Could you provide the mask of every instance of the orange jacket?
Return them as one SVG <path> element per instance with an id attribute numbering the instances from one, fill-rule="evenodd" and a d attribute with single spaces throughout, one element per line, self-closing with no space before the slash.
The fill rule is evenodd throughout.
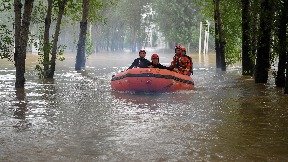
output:
<path id="1" fill-rule="evenodd" d="M 183 56 L 181 56 L 181 58 L 179 60 L 181 68 L 181 70 L 179 70 L 183 73 L 181 74 L 190 75 L 191 68 L 191 64 L 192 64 L 190 59 L 185 55 Z"/>
<path id="2" fill-rule="evenodd" d="M 182 56 L 180 55 L 175 54 L 172 61 L 171 62 L 170 67 L 175 68 L 179 68 L 179 58 Z"/>
<path id="3" fill-rule="evenodd" d="M 170 67 L 174 68 L 175 70 L 175 67 L 178 71 L 178 73 L 181 73 L 185 75 L 189 75 L 191 74 L 190 70 L 191 72 L 191 63 L 192 65 L 191 59 L 190 59 L 185 55 L 181 56 L 183 55 L 175 55 L 173 58 L 172 63 L 171 61 Z"/>

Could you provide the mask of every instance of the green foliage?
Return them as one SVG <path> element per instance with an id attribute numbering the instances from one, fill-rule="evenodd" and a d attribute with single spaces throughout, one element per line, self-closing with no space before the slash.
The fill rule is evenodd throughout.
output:
<path id="1" fill-rule="evenodd" d="M 241 11 L 241 1 L 236 0 L 230 1 L 232 0 L 225 0 L 221 1 L 221 12 L 223 20 L 224 32 L 226 39 L 227 44 L 225 46 L 226 53 L 225 54 L 227 65 L 230 65 L 235 63 L 241 60 L 241 56 L 242 38 L 242 30 L 241 26 L 242 22 Z"/>
<path id="2" fill-rule="evenodd" d="M 35 69 L 37 72 L 40 79 L 43 79 L 44 77 L 44 71 L 42 67 L 38 64 L 35 66 Z"/>
<path id="3" fill-rule="evenodd" d="M 118 0 L 110 0 L 106 1 L 100 0 L 90 0 L 89 3 L 89 11 L 88 22 L 93 23 L 100 21 L 104 22 L 105 20 L 101 13 L 103 9 L 112 7 L 116 5 L 117 1 Z M 82 17 L 82 0 L 73 0 L 75 1 L 70 0 L 69 2 L 68 0 L 67 6 L 65 11 L 65 15 L 67 15 L 66 20 L 66 22 L 74 23 L 75 21 L 77 22 L 81 21 Z"/>
<path id="4" fill-rule="evenodd" d="M 96 46 L 100 47 L 100 48 L 108 50 L 108 49 L 112 50 L 116 50 L 121 48 L 124 46 L 131 48 L 131 46 L 137 44 L 138 47 L 143 45 L 146 38 L 145 30 L 149 27 L 149 16 L 143 16 L 147 13 L 149 9 L 148 5 L 151 0 L 125 0 L 117 1 L 115 0 L 110 2 L 110 7 L 103 8 L 101 14 L 103 17 L 102 21 L 96 24 L 97 28 L 96 27 L 97 41 L 98 39 Z M 116 1 L 118 6 L 115 7 Z"/>
<path id="5" fill-rule="evenodd" d="M 50 60 L 49 62 L 52 47 L 54 38 L 54 34 L 50 36 L 49 45 L 47 51 L 45 54 L 49 56 L 44 56 L 44 33 L 45 20 L 47 13 L 48 8 L 47 3 L 47 1 L 35 1 L 32 15 L 32 19 L 33 27 L 31 31 L 30 39 L 29 43 L 31 44 L 33 43 L 35 47 L 37 47 L 39 51 L 38 54 L 39 56 L 38 63 L 35 68 L 39 72 L 39 76 L 41 77 L 45 76 L 46 71 L 40 66 L 50 65 Z M 62 3 L 61 0 L 58 0 L 54 1 L 53 6 L 51 18 L 51 26 L 50 31 L 53 31 L 54 24 L 56 24 L 59 7 L 60 3 Z M 64 51 L 66 47 L 65 45 L 59 45 L 57 48 L 57 56 L 58 60 L 62 61 L 66 59 L 63 55 Z M 71 10 L 75 9 L 70 6 L 71 8 L 70 7 Z M 75 1 L 69 1 L 71 3 Z M 64 25 L 65 23 L 61 24 Z"/>
<path id="6" fill-rule="evenodd" d="M 65 48 L 66 50 L 66 45 L 59 45 L 57 48 L 57 56 L 59 61 L 64 61 L 65 59 L 64 54 Z"/>
<path id="7" fill-rule="evenodd" d="M 135 43 L 142 44 L 146 37 L 145 32 L 145 27 L 147 27 L 147 21 L 145 22 L 143 18 L 143 14 L 145 14 L 147 10 L 148 9 L 144 6 L 148 5 L 149 1 L 145 0 L 123 0 L 121 4 L 120 2 L 117 7 L 119 7 L 118 10 L 119 14 L 118 17 L 114 17 L 121 20 L 122 18 L 122 23 L 119 23 L 124 25 L 125 31 L 125 40 L 127 44 L 131 44 L 131 45 Z"/>
<path id="8" fill-rule="evenodd" d="M 222 18 L 224 36 L 226 40 L 225 51 L 225 57 L 227 65 L 230 65 L 235 63 L 241 59 L 241 55 L 242 35 L 242 31 L 241 24 L 242 20 L 241 13 L 241 1 L 237 0 L 222 0 L 220 4 L 220 10 Z M 214 20 L 214 4 L 212 0 L 197 0 L 198 4 L 203 7 L 202 14 L 204 14 L 206 19 L 213 20 Z M 218 38 L 218 35 L 214 37 Z"/>
<path id="9" fill-rule="evenodd" d="M 93 47 L 92 40 L 90 35 L 91 34 L 87 32 L 86 36 L 86 40 L 85 44 L 86 48 L 86 53 L 87 57 L 91 55 L 93 52 Z"/>
<path id="10" fill-rule="evenodd" d="M 36 3 L 33 8 L 32 14 L 31 21 L 33 24 L 44 23 L 45 21 L 45 19 L 42 19 L 46 17 L 47 7 L 46 1 L 37 1 L 34 3 Z"/>
<path id="11" fill-rule="evenodd" d="M 0 57 L 1 59 L 6 58 L 10 61 L 12 61 L 13 52 L 14 46 L 13 25 L 12 9 L 13 5 L 10 0 L 1 0 L 0 5 L 0 18 L 1 16 L 0 23 Z"/>
<path id="12" fill-rule="evenodd" d="M 0 5 L 0 12 L 3 12 L 11 10 L 13 5 L 11 0 L 1 0 Z M 1 18 L 2 20 L 2 17 Z"/>
<path id="13" fill-rule="evenodd" d="M 96 22 L 100 20 L 101 21 L 103 21 L 103 18 L 100 13 L 106 4 L 101 0 L 96 0 L 92 1 L 90 0 L 89 7 L 89 12 L 88 21 L 92 23 Z"/>
<path id="14" fill-rule="evenodd" d="M 67 4 L 65 11 L 65 15 L 69 15 L 66 20 L 67 22 L 71 22 L 78 21 L 78 23 L 81 19 L 82 13 L 82 0 L 77 0 L 73 1 L 68 1 Z"/>
<path id="15" fill-rule="evenodd" d="M 12 31 L 8 29 L 6 25 L 1 25 L 0 23 L 0 55 L 1 59 L 6 58 L 8 58 L 8 60 L 12 61 L 12 56 L 11 54 L 13 53 L 14 39 L 12 35 Z"/>
<path id="16" fill-rule="evenodd" d="M 198 43 L 199 29 L 199 23 L 202 21 L 203 17 L 200 13 L 201 9 L 193 0 L 184 0 L 180 2 L 176 0 L 156 0 L 152 3 L 155 13 L 155 17 L 154 22 L 159 26 L 159 30 L 163 33 L 167 42 L 174 42 L 178 44 L 183 44 L 185 45 L 190 43 L 194 45 Z"/>

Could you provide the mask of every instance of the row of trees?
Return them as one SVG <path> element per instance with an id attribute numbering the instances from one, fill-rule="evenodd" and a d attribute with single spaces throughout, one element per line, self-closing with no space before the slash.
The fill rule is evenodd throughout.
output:
<path id="1" fill-rule="evenodd" d="M 198 48 L 199 28 L 199 24 L 203 17 L 200 12 L 199 6 L 191 0 L 186 0 L 180 3 L 176 1 L 160 0 L 155 1 L 149 0 L 117 0 L 117 7 L 105 7 L 105 4 L 99 5 L 88 5 L 90 6 L 88 22 L 88 32 L 89 44 L 92 49 L 88 49 L 95 52 L 102 50 L 114 51 L 123 50 L 123 48 L 130 48 L 132 52 L 147 45 L 147 31 L 151 29 L 153 40 L 152 45 L 156 47 L 158 34 L 160 31 L 172 48 L 176 44 L 182 44 L 188 47 L 189 46 L 194 49 Z M 63 20 L 61 28 L 63 29 L 58 42 L 65 45 L 72 50 L 75 50 L 79 34 L 79 27 L 78 23 L 81 19 L 80 12 L 82 2 L 77 2 L 73 3 L 68 0 L 67 3 L 67 8 L 63 16 Z M 32 19 L 30 31 L 34 34 L 36 39 L 41 37 L 39 31 L 44 30 L 40 23 L 44 24 L 43 19 L 41 23 L 41 17 L 46 17 L 45 12 L 49 10 L 44 7 L 49 4 L 39 1 L 35 1 L 35 6 L 32 15 Z M 52 26 L 56 24 L 56 16 L 51 21 Z M 12 11 L 9 15 L 13 15 Z"/>
<path id="2" fill-rule="evenodd" d="M 200 7 L 195 3 L 192 2 L 195 0 L 186 0 L 180 3 L 175 1 L 161 0 L 156 1 L 148 0 L 119 0 L 116 7 L 102 9 L 99 15 L 101 15 L 103 21 L 90 22 L 88 23 L 89 35 L 91 35 L 91 44 L 93 47 L 92 52 L 107 51 L 120 51 L 126 48 L 130 49 L 133 53 L 137 49 L 147 46 L 148 36 L 148 31 L 152 32 L 153 42 L 151 43 L 153 46 L 157 46 L 157 37 L 159 37 L 159 31 L 165 37 L 165 41 L 172 47 L 176 44 L 182 44 L 188 47 L 189 45 L 193 49 L 198 49 L 199 28 L 199 24 L 203 19 Z M 63 30 L 62 34 L 66 37 L 62 39 L 71 50 L 75 49 L 74 41 L 78 33 L 74 35 L 76 27 L 74 21 L 69 19 L 69 26 L 63 26 Z"/>
<path id="3" fill-rule="evenodd" d="M 134 52 L 138 49 L 148 46 L 148 33 L 152 31 L 152 45 L 157 47 L 157 37 L 159 37 L 159 32 L 165 37 L 165 41 L 172 47 L 176 44 L 182 44 L 186 46 L 190 46 L 195 49 L 198 47 L 199 29 L 199 24 L 203 18 L 200 7 L 192 0 L 184 0 L 179 3 L 175 0 L 121 0 L 117 2 L 117 7 L 107 10 L 103 10 L 101 14 L 107 19 L 106 24 L 97 23 L 92 31 L 96 37 L 92 37 L 92 43 L 97 52 L 101 50 L 114 51 L 123 50 L 123 48 L 127 48 Z"/>
<path id="4" fill-rule="evenodd" d="M 56 59 L 63 54 L 65 47 L 66 40 L 74 40 L 77 51 L 75 70 L 81 70 L 85 65 L 85 52 L 90 51 L 93 45 L 96 50 L 123 50 L 124 46 L 129 47 L 132 52 L 144 46 L 147 39 L 147 30 L 153 30 L 155 35 L 157 22 L 162 24 L 168 19 L 164 16 L 166 11 L 160 6 L 162 5 L 169 4 L 171 11 L 176 12 L 180 9 L 181 13 L 170 16 L 179 25 L 164 27 L 159 26 L 160 28 L 174 28 L 168 31 L 160 30 L 164 33 L 167 33 L 166 37 L 168 42 L 180 43 L 190 44 L 189 35 L 193 35 L 194 29 L 193 21 L 188 18 L 190 11 L 199 11 L 195 5 L 189 5 L 189 0 L 180 4 L 173 1 L 167 1 L 163 4 L 163 1 L 139 0 L 49 0 L 45 1 L 33 0 L 24 0 L 26 1 L 17 0 L 13 1 L 9 0 L 3 0 L 1 3 L 1 17 L 3 17 L 3 22 L 1 19 L 1 45 L 1 58 L 7 58 L 14 61 L 16 69 L 16 80 L 15 87 L 18 88 L 24 87 L 25 79 L 25 61 L 27 48 L 27 44 L 32 42 L 39 50 L 39 54 L 41 58 L 40 64 L 35 67 L 39 72 L 40 76 L 44 78 L 53 78 L 55 70 Z M 70 25 L 80 21 L 80 30 L 74 25 Z M 183 24 L 186 20 L 190 22 L 186 24 Z M 61 39 L 61 34 L 66 36 Z M 186 6 L 182 11 L 183 5 Z M 74 32 L 78 33 L 71 36 Z M 160 12 L 154 12 L 155 9 Z M 183 26 L 180 30 L 179 26 Z M 11 56 L 15 56 L 13 60 Z"/>
<path id="5" fill-rule="evenodd" d="M 95 51 L 106 50 L 114 51 L 121 50 L 125 47 L 130 48 L 132 52 L 144 46 L 147 41 L 147 31 L 152 29 L 152 35 L 156 38 L 157 32 L 161 32 L 167 42 L 172 46 L 179 44 L 196 49 L 198 44 L 199 32 L 199 22 L 207 19 L 215 22 L 214 30 L 210 30 L 215 36 L 216 66 L 224 71 L 228 65 L 242 60 L 242 75 L 255 75 L 255 83 L 267 83 L 269 71 L 278 59 L 278 69 L 275 73 L 276 85 L 283 88 L 286 84 L 285 93 L 288 93 L 288 83 L 287 74 L 285 84 L 285 67 L 287 60 L 287 2 L 280 0 L 257 0 L 253 1 L 245 0 L 184 0 L 180 2 L 176 0 L 81 0 L 47 0 L 47 2 L 27 0 L 22 4 L 20 0 L 15 0 L 13 4 L 10 0 L 4 0 L 1 5 L 0 13 L 8 15 L 7 19 L 1 20 L 0 46 L 1 52 L 1 58 L 11 58 L 11 50 L 15 43 L 15 51 L 14 58 L 17 78 L 23 78 L 16 80 L 16 87 L 24 87 L 24 77 L 25 68 L 26 46 L 31 33 L 38 33 L 40 51 L 42 51 L 43 59 L 38 69 L 45 78 L 51 78 L 54 74 L 56 57 L 63 52 L 58 43 L 63 43 L 59 39 L 61 23 L 64 29 L 65 40 L 78 40 L 77 47 L 77 53 L 75 69 L 80 71 L 85 65 L 85 52 L 95 50 Z M 73 35 L 78 27 L 62 24 L 74 24 L 80 21 L 80 30 Z M 37 25 L 34 32 L 32 28 L 28 28 Z M 15 34 L 15 42 L 13 37 Z"/>
<path id="6" fill-rule="evenodd" d="M 213 0 L 213 2 L 207 0 L 207 1 L 198 2 L 203 6 L 205 15 L 215 19 L 215 34 L 216 66 L 224 71 L 226 70 L 226 66 L 237 61 L 242 61 L 242 75 L 250 75 L 255 77 L 255 83 L 267 83 L 270 70 L 275 78 L 275 83 L 277 87 L 285 87 L 284 93 L 288 95 L 288 74 L 285 78 L 285 68 L 288 72 L 288 67 L 287 48 L 288 44 L 287 39 L 287 25 L 288 21 L 287 17 L 288 1 L 276 0 L 257 0 L 253 1 L 247 0 L 243 0 L 239 1 L 235 0 Z M 272 71 L 274 67 L 276 71 Z"/>
<path id="7" fill-rule="evenodd" d="M 243 52 L 242 53 L 242 68 L 243 66 L 242 75 L 253 75 L 254 73 L 256 83 L 267 83 L 269 70 L 271 70 L 271 66 L 277 67 L 276 72 L 273 72 L 275 77 L 275 83 L 277 87 L 285 87 L 284 92 L 286 94 L 288 94 L 288 74 L 285 82 L 285 67 L 286 69 L 286 75 L 288 70 L 287 61 L 288 63 L 287 50 L 288 43 L 287 40 L 287 25 L 288 21 L 287 17 L 288 1 L 276 0 L 262 0 L 251 2 L 248 0 L 242 0 L 242 30 L 243 34 L 242 39 L 243 46 L 242 47 Z"/>
<path id="8" fill-rule="evenodd" d="M 1 15 L 4 15 L 8 18 L 1 22 L 1 42 L 0 47 L 1 53 L 1 58 L 7 58 L 12 61 L 12 55 L 14 55 L 14 61 L 16 69 L 16 77 L 15 88 L 23 88 L 25 81 L 25 64 L 27 45 L 29 41 L 34 42 L 34 45 L 38 47 L 39 51 L 38 55 L 42 58 L 39 65 L 35 68 L 40 72 L 40 76 L 46 78 L 54 78 L 55 67 L 57 56 L 63 54 L 63 46 L 58 44 L 61 27 L 64 24 L 73 21 L 80 21 L 80 30 L 79 39 L 77 44 L 78 48 L 77 53 L 75 69 L 78 70 L 85 66 L 85 50 L 87 27 L 88 22 L 95 22 L 102 19 L 99 17 L 93 15 L 99 15 L 104 6 L 110 7 L 116 4 L 111 0 L 107 1 L 87 0 L 71 1 L 73 0 L 48 0 L 44 2 L 35 0 L 25 0 L 25 2 L 18 0 L 13 1 L 5 0 L 1 3 Z M 30 27 L 37 25 L 36 31 Z M 39 43 L 35 42 L 33 38 L 39 39 Z M 78 13 L 82 10 L 82 14 Z M 37 35 L 33 35 L 33 33 L 37 33 Z"/>

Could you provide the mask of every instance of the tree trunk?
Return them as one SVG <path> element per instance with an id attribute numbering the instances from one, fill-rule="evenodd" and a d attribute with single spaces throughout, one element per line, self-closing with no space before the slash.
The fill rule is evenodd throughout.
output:
<path id="1" fill-rule="evenodd" d="M 14 1 L 15 19 L 15 48 L 16 46 L 15 52 L 15 56 L 14 56 L 16 68 L 16 77 L 15 88 L 24 88 L 25 80 L 25 75 L 24 77 L 25 71 L 25 67 L 26 51 L 28 39 L 29 29 L 31 19 L 31 15 L 33 7 L 33 4 L 34 0 L 25 0 L 23 16 L 23 20 L 21 17 L 21 12 L 22 4 L 20 0 L 16 0 Z"/>
<path id="2" fill-rule="evenodd" d="M 288 57 L 286 57 L 286 74 L 285 85 L 284 94 L 288 94 L 288 73 L 287 75 L 288 71 Z"/>
<path id="3" fill-rule="evenodd" d="M 258 37 L 260 22 L 259 17 L 260 3 L 259 1 L 261 0 L 253 0 L 255 1 L 250 1 L 251 7 L 250 20 L 251 22 L 250 26 L 251 33 L 251 42 L 250 40 L 251 46 L 251 54 L 256 60 L 257 50 L 257 46 L 259 41 L 258 40 L 259 37 Z M 253 66 L 253 70 L 255 74 L 255 61 L 253 58 L 252 62 Z"/>
<path id="4" fill-rule="evenodd" d="M 225 54 L 225 46 L 226 42 L 223 30 L 223 26 L 222 21 L 220 10 L 220 0 L 216 0 L 214 1 L 215 3 L 217 19 L 217 24 L 219 36 L 219 50 L 221 61 L 221 69 L 222 71 L 226 71 L 226 67 Z"/>
<path id="5" fill-rule="evenodd" d="M 56 63 L 57 47 L 60 31 L 61 24 L 63 15 L 64 14 L 64 10 L 68 0 L 62 0 L 59 6 L 59 9 L 57 19 L 56 27 L 54 35 L 54 39 L 53 42 L 51 55 L 50 66 L 49 72 L 46 77 L 47 78 L 53 78 L 54 76 Z"/>
<path id="6" fill-rule="evenodd" d="M 261 6 L 260 23 L 260 27 L 259 32 L 260 30 L 259 39 L 259 43 L 257 53 L 256 63 L 255 76 L 255 83 L 267 83 L 268 79 L 268 71 L 270 67 L 269 57 L 270 53 L 271 34 L 272 14 L 272 7 L 270 3 L 269 5 L 269 0 L 264 0 L 261 2 Z"/>
<path id="7" fill-rule="evenodd" d="M 21 11 L 23 4 L 22 6 L 21 0 L 14 0 L 14 5 L 15 21 L 15 50 L 14 57 L 15 67 L 17 67 L 18 53 L 19 55 L 20 47 L 21 30 L 21 19 L 22 19 L 21 15 Z"/>
<path id="8" fill-rule="evenodd" d="M 219 47 L 220 49 L 219 44 L 219 39 L 218 35 L 219 37 L 218 27 L 217 18 L 217 14 L 216 5 L 215 5 L 214 9 L 214 13 L 215 29 L 215 43 L 216 59 L 216 68 L 221 68 L 221 58 L 219 50 L 220 50 Z M 214 0 L 214 4 L 215 4 L 215 0 Z"/>
<path id="9" fill-rule="evenodd" d="M 284 94 L 288 94 L 288 57 L 286 54 L 286 74 L 285 85 Z M 287 13 L 288 2 L 286 1 L 284 1 L 284 10 L 285 10 L 284 14 Z M 287 42 L 286 44 L 286 47 L 285 47 L 287 51 Z M 286 26 L 287 24 L 287 18 L 286 19 Z M 287 32 L 286 30 L 286 34 L 287 36 Z M 287 14 L 285 15 L 287 16 Z"/>
<path id="10" fill-rule="evenodd" d="M 86 37 L 87 29 L 88 13 L 89 7 L 88 9 L 89 4 L 89 0 L 83 0 L 82 3 L 83 8 L 82 9 L 82 19 L 80 23 L 80 29 L 78 45 L 77 54 L 76 59 L 75 70 L 82 70 L 80 69 L 85 68 L 85 49 Z"/>
<path id="11" fill-rule="evenodd" d="M 251 52 L 251 39 L 250 34 L 251 32 L 249 24 L 250 24 L 250 18 L 249 14 L 250 12 L 249 8 L 250 4 L 249 0 L 242 0 L 242 75 L 253 75 L 254 71 L 253 69 L 254 67 L 253 61 L 251 57 L 252 53 Z"/>
<path id="12" fill-rule="evenodd" d="M 279 43 L 278 51 L 279 53 L 279 58 L 278 69 L 276 78 L 275 83 L 277 87 L 285 87 L 285 66 L 287 54 L 287 43 L 286 39 L 287 35 L 287 17 L 288 19 L 287 13 L 287 9 L 288 5 L 287 1 L 284 1 L 284 3 L 282 6 L 280 2 L 280 6 L 281 5 L 279 13 L 279 29 L 277 35 L 278 35 Z"/>
<path id="13" fill-rule="evenodd" d="M 133 32 L 131 46 L 131 52 L 134 53 L 136 52 L 136 45 L 137 47 L 136 40 L 136 29 L 135 28 L 137 27 L 130 25 L 131 28 L 133 28 Z"/>
<path id="14" fill-rule="evenodd" d="M 50 57 L 49 59 L 51 49 L 50 44 L 50 39 L 49 39 L 51 23 L 52 10 L 53 6 L 53 0 L 48 0 L 48 8 L 45 20 L 44 38 L 44 43 L 43 47 L 44 55 L 43 61 L 44 69 L 44 75 L 45 77 L 47 73 L 50 73 L 48 72 L 49 68 L 49 61 Z"/>

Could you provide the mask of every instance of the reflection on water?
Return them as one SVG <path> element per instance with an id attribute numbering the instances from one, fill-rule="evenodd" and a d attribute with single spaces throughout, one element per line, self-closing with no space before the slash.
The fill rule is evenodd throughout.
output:
<path id="1" fill-rule="evenodd" d="M 198 59 L 198 63 L 200 66 L 207 67 L 210 65 L 208 64 L 214 64 L 215 62 L 215 58 L 211 58 L 211 55 L 213 54 L 208 55 L 210 54 L 199 54 L 198 57 L 196 57 L 193 55 L 194 57 L 192 58 L 197 58 L 192 60 L 194 61 L 192 62 L 196 63 Z"/>
<path id="2" fill-rule="evenodd" d="M 20 129 L 20 130 L 24 130 L 28 128 L 31 124 L 26 121 L 26 112 L 28 111 L 27 106 L 27 102 L 25 100 L 25 96 L 26 96 L 25 92 L 23 88 L 18 88 L 20 89 L 16 89 L 16 99 L 17 99 L 14 105 L 12 106 L 15 106 L 14 113 L 13 117 L 16 119 L 20 119 L 19 120 L 14 127 Z"/>
<path id="3" fill-rule="evenodd" d="M 120 54 L 104 54 L 90 57 L 87 61 L 88 70 L 80 72 L 73 71 L 75 62 L 71 61 L 58 63 L 55 78 L 51 80 L 39 80 L 32 67 L 27 69 L 26 74 L 27 81 L 25 89 L 14 89 L 15 78 L 13 65 L 1 64 L 0 79 L 0 126 L 0 161 L 54 161 L 287 161 L 288 135 L 287 125 L 288 123 L 287 96 L 283 94 L 283 89 L 274 88 L 273 79 L 267 84 L 255 84 L 253 78 L 241 76 L 241 71 L 239 67 L 232 67 L 223 72 L 215 69 L 215 55 L 207 55 L 206 60 L 192 54 L 194 62 L 194 71 L 195 91 L 184 91 L 172 93 L 127 93 L 113 91 L 110 87 L 110 80 L 112 75 L 128 67 L 134 59 L 135 54 L 122 54 L 120 63 L 118 58 Z M 161 54 L 160 62 L 165 64 L 171 61 L 172 55 Z M 70 60 L 75 59 L 75 57 L 70 56 Z"/>

